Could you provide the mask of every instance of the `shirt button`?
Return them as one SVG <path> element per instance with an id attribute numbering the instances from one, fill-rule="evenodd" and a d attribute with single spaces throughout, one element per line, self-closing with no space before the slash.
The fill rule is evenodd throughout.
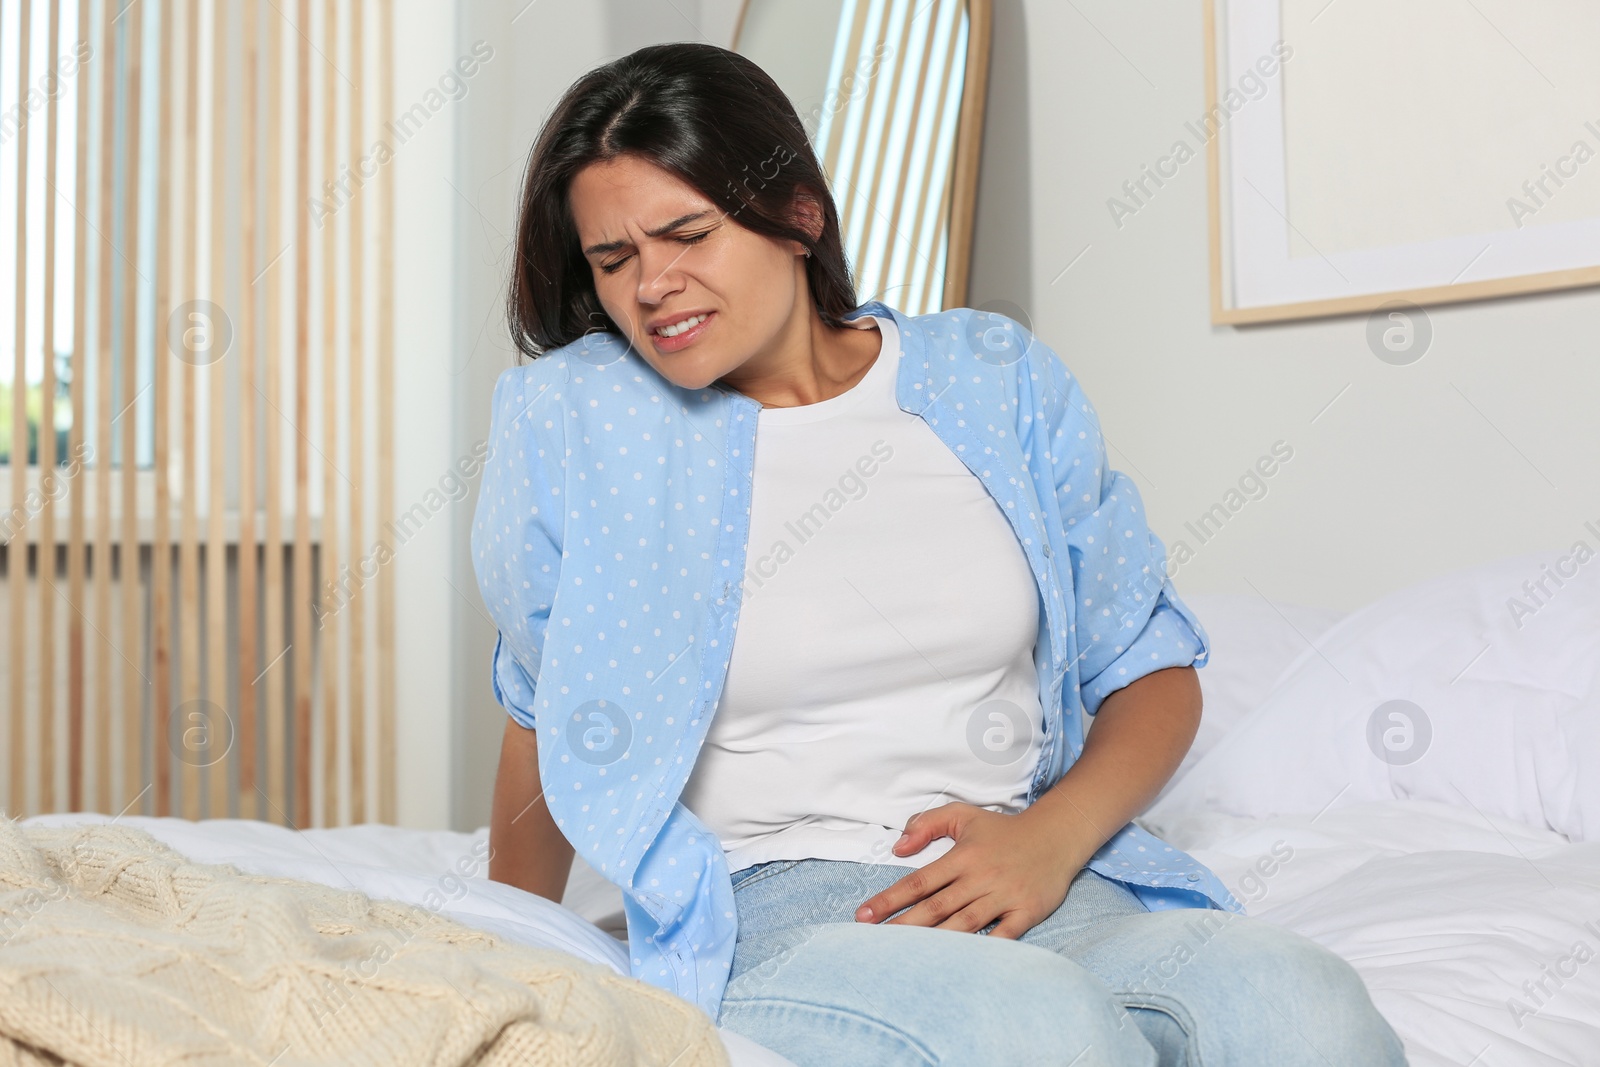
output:
<path id="1" fill-rule="evenodd" d="M 1046 557 L 1052 557 L 1052 549 L 1048 541 L 1046 541 L 1043 546 L 1043 552 Z"/>
<path id="2" fill-rule="evenodd" d="M 1189 871 L 1186 877 L 1190 881 L 1198 881 L 1203 877 L 1198 871 Z"/>

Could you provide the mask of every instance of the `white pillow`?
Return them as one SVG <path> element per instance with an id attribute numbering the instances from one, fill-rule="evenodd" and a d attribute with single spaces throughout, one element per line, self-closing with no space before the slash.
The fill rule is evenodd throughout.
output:
<path id="1" fill-rule="evenodd" d="M 1585 549 L 1582 564 L 1570 550 L 1518 556 L 1451 573 L 1391 594 L 1347 616 L 1293 662 L 1261 706 L 1241 720 L 1151 808 L 1151 819 L 1182 810 L 1210 809 L 1257 818 L 1372 800 L 1415 798 L 1471 807 L 1565 834 L 1572 840 L 1600 839 L 1600 786 L 1579 780 L 1580 761 L 1592 779 L 1600 745 L 1600 561 Z"/>
<path id="2" fill-rule="evenodd" d="M 1262 702 L 1286 668 L 1306 648 L 1345 615 L 1342 611 L 1267 600 L 1254 594 L 1184 594 L 1183 599 L 1194 610 L 1211 641 L 1211 655 L 1206 665 L 1196 670 L 1203 697 L 1203 716 L 1192 746 L 1157 798 L 1164 794 L 1238 722 Z"/>
<path id="3" fill-rule="evenodd" d="M 622 891 L 618 886 L 607 879 L 579 856 L 575 855 L 561 902 L 563 907 L 569 909 L 612 937 L 626 943 L 628 939 L 626 918 Z"/>

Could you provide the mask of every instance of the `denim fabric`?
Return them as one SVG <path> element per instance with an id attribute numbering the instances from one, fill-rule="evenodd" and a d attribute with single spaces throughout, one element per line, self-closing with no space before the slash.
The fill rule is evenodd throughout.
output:
<path id="1" fill-rule="evenodd" d="M 808 859 L 760 863 L 732 874 L 738 921 L 737 943 L 718 1024 L 771 1048 L 803 1067 L 830 1065 L 1120 1065 L 1383 1067 L 1406 1064 L 1401 1041 L 1376 1008 L 1356 970 L 1331 951 L 1285 928 L 1220 909 L 1147 910 L 1129 887 L 1084 867 L 1056 911 L 1017 940 L 976 935 L 930 927 L 856 923 L 855 908 L 913 870 L 901 865 Z"/>

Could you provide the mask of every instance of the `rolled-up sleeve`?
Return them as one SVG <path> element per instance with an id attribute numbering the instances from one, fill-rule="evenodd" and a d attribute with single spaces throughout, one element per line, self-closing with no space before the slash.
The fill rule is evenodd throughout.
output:
<path id="1" fill-rule="evenodd" d="M 536 715 L 533 709 L 535 680 L 517 659 L 501 631 L 498 635 L 492 656 L 491 685 L 496 700 L 518 724 L 528 729 L 536 729 Z"/>
<path id="2" fill-rule="evenodd" d="M 1017 325 L 1041 387 L 1057 501 L 1071 567 L 1073 624 L 1081 699 L 1086 713 L 1093 716 L 1109 694 L 1156 670 L 1178 666 L 1203 667 L 1209 658 L 1210 640 L 1193 611 L 1180 598 L 1167 571 L 1165 545 L 1148 527 L 1140 491 L 1128 476 L 1110 467 L 1097 414 L 1074 376 L 1051 349 Z"/>
<path id="3" fill-rule="evenodd" d="M 501 372 L 494 389 L 483 474 L 476 503 L 471 540 L 475 572 L 484 604 L 499 633 L 491 658 L 491 683 L 495 698 L 521 726 L 536 729 L 535 693 L 545 635 L 562 561 L 561 466 L 564 456 L 561 419 L 553 395 L 561 390 L 553 381 L 537 381 L 525 365 Z"/>

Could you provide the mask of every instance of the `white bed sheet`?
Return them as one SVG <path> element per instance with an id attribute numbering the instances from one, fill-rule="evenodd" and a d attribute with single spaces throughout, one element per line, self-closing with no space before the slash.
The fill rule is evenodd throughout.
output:
<path id="1" fill-rule="evenodd" d="M 1402 1035 L 1412 1067 L 1558 1065 L 1600 1062 L 1600 843 L 1571 844 L 1560 834 L 1437 802 L 1393 800 L 1335 808 L 1318 815 L 1282 816 L 1259 820 L 1203 811 L 1140 822 L 1212 867 L 1248 907 L 1250 915 L 1295 930 L 1330 948 L 1356 966 L 1379 1008 Z M 521 943 L 558 948 L 626 973 L 625 944 L 582 917 L 611 915 L 616 888 L 575 863 L 565 907 L 477 875 L 461 877 L 461 864 L 482 855 L 487 827 L 471 834 L 373 825 L 299 832 L 252 820 L 187 820 L 126 815 L 119 821 L 145 829 L 198 862 L 231 863 L 254 873 L 299 878 L 433 907 L 442 914 Z M 732 1032 L 721 1031 L 734 1067 L 781 1067 L 790 1061 Z M 110 821 L 103 813 L 40 815 L 25 822 Z M 1531 995 L 1521 984 L 1542 981 L 1549 995 Z M 1593 958 L 1579 962 L 1572 950 L 1586 944 Z"/>
<path id="2" fill-rule="evenodd" d="M 1536 1067 L 1600 1063 L 1600 842 L 1570 843 L 1559 833 L 1429 800 L 1385 800 L 1333 808 L 1322 813 L 1253 819 L 1206 811 L 1139 821 L 1211 867 L 1244 902 L 1251 916 L 1298 931 L 1347 959 L 1363 977 L 1375 1004 L 1402 1037 L 1412 1067 Z M 1544 980 L 1546 993 L 1522 986 Z"/>

